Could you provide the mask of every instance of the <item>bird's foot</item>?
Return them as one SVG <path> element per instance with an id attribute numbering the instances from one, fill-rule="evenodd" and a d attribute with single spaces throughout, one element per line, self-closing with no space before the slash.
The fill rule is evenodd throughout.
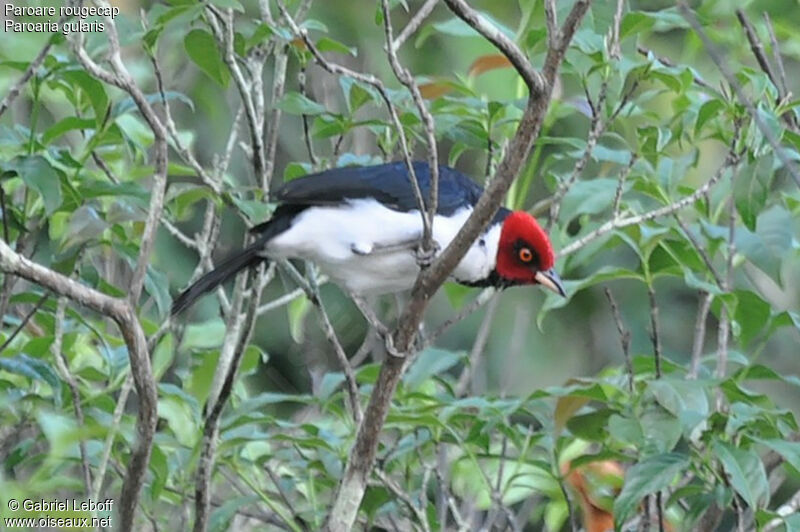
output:
<path id="1" fill-rule="evenodd" d="M 406 354 L 397 350 L 394 345 L 393 336 L 390 334 L 383 335 L 385 344 L 385 348 L 388 355 L 397 358 L 405 358 Z"/>
<path id="2" fill-rule="evenodd" d="M 429 267 L 433 262 L 441 248 L 439 243 L 432 239 L 430 248 L 425 248 L 421 242 L 416 251 L 416 257 L 417 263 L 422 269 Z"/>

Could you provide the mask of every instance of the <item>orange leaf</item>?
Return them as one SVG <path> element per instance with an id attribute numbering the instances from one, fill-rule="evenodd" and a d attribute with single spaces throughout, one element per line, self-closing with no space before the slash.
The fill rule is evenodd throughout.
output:
<path id="1" fill-rule="evenodd" d="M 423 98 L 431 100 L 448 93 L 452 91 L 452 87 L 448 83 L 441 81 L 436 81 L 419 85 L 420 92 Z"/>
<path id="2" fill-rule="evenodd" d="M 491 70 L 505 68 L 510 68 L 512 65 L 506 56 L 501 54 L 492 54 L 482 56 L 476 59 L 471 65 L 468 72 L 468 77 L 475 77 Z"/>

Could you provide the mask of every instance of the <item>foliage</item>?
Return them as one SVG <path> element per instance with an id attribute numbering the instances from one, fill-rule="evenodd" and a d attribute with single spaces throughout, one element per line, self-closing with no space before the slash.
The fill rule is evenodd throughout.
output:
<path id="1" fill-rule="evenodd" d="M 515 289 L 493 298 L 479 320 L 470 318 L 416 357 L 393 398 L 374 474 L 358 515 L 362 525 L 405 529 L 495 528 L 566 529 L 579 512 L 581 498 L 563 481 L 571 469 L 612 460 L 626 467 L 625 479 L 601 478 L 595 486 L 618 527 L 638 525 L 657 499 L 667 519 L 683 531 L 715 523 L 795 530 L 800 522 L 777 511 L 800 486 L 796 361 L 800 315 L 799 190 L 785 161 L 800 161 L 800 133 L 792 93 L 759 69 L 726 2 L 707 2 L 696 9 L 704 31 L 725 48 L 738 85 L 754 107 L 754 113 L 702 53 L 702 44 L 679 9 L 629 5 L 619 23 L 619 57 L 611 49 L 616 2 L 593 4 L 570 46 L 540 137 L 506 200 L 508 207 L 528 209 L 550 224 L 568 297 L 548 296 L 531 308 L 528 294 Z M 286 180 L 325 168 L 402 158 L 401 140 L 377 88 L 351 76 L 333 76 L 316 67 L 314 55 L 277 10 L 266 18 L 254 2 L 214 1 L 153 4 L 141 24 L 133 10 L 116 20 L 138 84 L 149 102 L 171 121 L 169 175 L 161 227 L 138 306 L 158 385 L 159 423 L 139 506 L 140 525 L 190 527 L 198 464 L 202 460 L 207 407 L 218 396 L 235 316 L 220 317 L 212 296 L 188 317 L 169 322 L 170 294 L 191 278 L 196 254 L 211 257 L 203 237 L 214 236 L 221 254 L 239 245 L 241 229 L 268 219 L 271 209 L 249 128 L 236 76 L 266 60 L 269 104 L 263 118 L 281 137 L 272 166 Z M 21 254 L 112 297 L 124 296 L 136 265 L 152 196 L 156 136 L 130 95 L 90 75 L 64 37 L 17 36 L 20 54 L 4 45 L 0 85 L 11 86 L 48 38 L 54 44 L 0 124 L 4 239 Z M 109 319 L 5 274 L 0 301 L 3 349 L 0 355 L 0 481 L 4 500 L 65 496 L 98 500 L 117 496 L 136 435 L 136 401 L 128 400 L 131 383 L 126 343 Z M 301 289 L 281 316 L 271 306 L 256 324 L 219 423 L 208 528 L 226 531 L 234 521 L 297 530 L 322 528 L 356 433 L 341 369 L 313 355 L 331 350 Z M 469 171 L 480 182 L 494 174 L 524 111 L 525 86 L 507 62 L 468 25 L 439 7 L 403 50 L 433 116 L 441 161 Z M 298 22 L 329 60 L 381 75 L 413 154 L 425 158 L 425 125 L 408 91 L 401 90 L 385 64 L 382 9 L 350 14 L 363 24 L 363 37 L 338 29 L 343 16 L 319 1 Z M 542 3 L 521 0 L 503 7 L 484 1 L 485 16 L 539 65 L 548 44 Z M 366 335 L 360 317 L 338 291 L 325 285 L 322 296 L 346 352 L 353 353 Z M 449 286 L 427 322 L 434 329 L 474 299 L 473 289 Z M 634 334 L 626 365 L 601 287 L 610 287 L 622 303 L 621 327 Z M 789 22 L 775 23 L 785 60 L 796 67 L 799 37 Z M 359 399 L 366 404 L 380 366 L 371 360 L 355 368 Z M 564 384 L 564 371 L 541 369 L 571 355 L 584 365 Z M 266 305 L 295 289 L 289 276 L 264 291 Z M 99 62 L 106 50 L 106 39 L 93 34 L 84 45 Z M 242 283 L 222 302 L 245 314 Z M 392 1 L 396 20 L 407 20 L 420 6 Z M 481 320 L 503 341 L 478 340 Z M 652 45 L 675 57 L 670 64 L 645 47 Z M 571 2 L 558 2 L 558 20 L 564 20 Z M 492 381 L 481 386 L 476 374 L 489 372 Z M 767 26 L 758 19 L 758 32 L 768 43 Z M 225 48 L 228 16 L 233 40 Z"/>

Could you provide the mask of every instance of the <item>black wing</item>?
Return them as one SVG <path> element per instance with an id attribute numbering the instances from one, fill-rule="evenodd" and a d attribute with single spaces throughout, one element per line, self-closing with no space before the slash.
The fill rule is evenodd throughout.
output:
<path id="1" fill-rule="evenodd" d="M 309 206 L 314 205 L 336 205 L 351 199 L 374 198 L 394 210 L 405 212 L 418 209 L 418 204 L 415 198 L 410 177 L 404 162 L 395 162 L 380 165 L 364 167 L 346 167 L 328 170 L 292 180 L 275 191 L 274 198 L 285 205 Z M 452 168 L 440 165 L 437 213 L 447 216 L 466 206 L 473 206 L 478 200 L 483 190 L 480 186 L 463 174 Z M 413 165 L 424 201 L 427 202 L 431 180 L 429 165 L 425 162 L 414 162 Z"/>

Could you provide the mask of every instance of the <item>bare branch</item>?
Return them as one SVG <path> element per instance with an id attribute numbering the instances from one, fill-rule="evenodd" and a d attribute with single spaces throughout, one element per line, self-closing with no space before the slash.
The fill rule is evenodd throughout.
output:
<path id="1" fill-rule="evenodd" d="M 786 98 L 789 94 L 784 64 L 780 49 L 769 14 L 765 11 L 763 15 L 770 39 L 774 60 L 777 66 L 779 77 L 778 79 L 779 83 L 777 86 L 781 98 Z"/>
<path id="2" fill-rule="evenodd" d="M 201 448 L 195 479 L 195 515 L 194 532 L 203 532 L 207 529 L 210 510 L 211 490 L 211 478 L 214 467 L 217 442 L 219 434 L 219 423 L 222 411 L 233 390 L 233 385 L 246 348 L 250 341 L 257 316 L 257 310 L 261 294 L 266 283 L 263 264 L 254 274 L 254 279 L 251 286 L 251 294 L 241 328 L 231 342 L 236 344 L 228 367 L 225 378 L 218 395 L 206 403 L 205 418 Z M 240 309 L 244 291 L 243 287 L 236 291 L 236 302 L 233 306 L 236 315 Z M 238 277 L 244 285 L 248 276 L 247 271 Z"/>
<path id="3" fill-rule="evenodd" d="M 428 163 L 430 174 L 430 183 L 427 207 L 427 224 L 424 224 L 424 228 L 420 251 L 425 255 L 429 256 L 434 253 L 436 247 L 433 241 L 432 227 L 438 204 L 438 188 L 439 176 L 438 151 L 435 136 L 435 127 L 432 115 L 426 106 L 418 86 L 409 71 L 403 67 L 400 63 L 393 45 L 393 33 L 388 0 L 382 0 L 382 5 L 384 24 L 389 62 L 398 80 L 408 89 L 423 122 L 428 148 Z"/>
<path id="4" fill-rule="evenodd" d="M 625 182 L 638 158 L 637 154 L 633 153 L 627 166 L 620 173 L 614 198 L 612 205 L 612 211 L 614 219 L 618 218 L 624 189 Z"/>
<path id="5" fill-rule="evenodd" d="M 90 493 L 93 500 L 99 500 L 107 466 L 108 465 L 113 444 L 118 431 L 121 420 L 129 394 L 133 388 L 133 375 L 129 373 L 123 382 L 112 417 L 111 424 L 107 433 L 101 457 L 94 480 L 94 484 Z"/>
<path id="6" fill-rule="evenodd" d="M 553 82 L 569 43 L 589 5 L 589 1 L 579 0 L 574 5 L 560 33 L 558 47 L 549 50 L 545 59 L 544 75 L 530 75 L 533 69 L 522 55 L 515 57 L 523 62 L 516 66 L 526 72 L 531 92 L 527 107 L 521 118 L 516 132 L 494 178 L 485 190 L 468 219 L 450 244 L 435 260 L 431 266 L 421 272 L 412 291 L 411 300 L 401 316 L 394 337 L 394 345 L 399 354 L 410 352 L 425 310 L 433 294 L 441 285 L 491 219 L 530 151 L 533 141 L 538 135 L 549 103 Z M 386 358 L 382 366 L 362 422 L 359 427 L 355 443 L 351 450 L 327 523 L 329 529 L 336 532 L 350 529 L 354 524 L 376 453 L 379 435 L 386 418 L 394 391 L 401 376 L 407 367 L 410 357 L 391 356 Z M 472 20 L 469 15 L 470 8 L 461 0 L 446 0 L 447 4 L 456 14 L 474 27 L 482 23 L 478 20 Z M 481 26 L 475 29 L 487 31 L 487 27 Z"/>
<path id="7" fill-rule="evenodd" d="M 761 42 L 752 24 L 742 9 L 736 9 L 735 13 L 744 31 L 751 48 L 751 50 L 758 63 L 760 68 L 764 71 L 774 86 L 780 91 L 778 80 L 773 71 Z"/>
<path id="8" fill-rule="evenodd" d="M 556 258 L 564 257 L 577 251 L 594 240 L 611 232 L 632 225 L 636 225 L 663 216 L 672 214 L 702 198 L 722 177 L 726 169 L 737 166 L 740 156 L 731 150 L 726 159 L 710 179 L 690 195 L 683 197 L 668 205 L 654 209 L 645 213 L 625 218 L 613 219 L 561 249 Z"/>
<path id="9" fill-rule="evenodd" d="M 787 517 L 800 511 L 800 491 L 797 491 L 788 501 L 779 507 L 775 512 L 782 517 Z M 779 528 L 783 523 L 783 519 L 777 518 L 768 522 L 763 529 L 764 532 L 770 532 Z"/>
<path id="10" fill-rule="evenodd" d="M 426 0 L 425 4 L 423 4 L 397 37 L 392 42 L 391 49 L 394 51 L 398 50 L 407 40 L 412 34 L 416 32 L 435 7 L 439 0 Z"/>
<path id="11" fill-rule="evenodd" d="M 610 57 L 619 60 L 621 52 L 620 47 L 620 30 L 625 0 L 617 0 L 615 12 L 609 36 L 609 44 L 608 48 Z"/>
<path id="12" fill-rule="evenodd" d="M 465 0 L 444 0 L 453 13 L 480 33 L 506 56 L 523 79 L 529 89 L 531 98 L 540 98 L 545 91 L 546 81 L 541 74 L 535 70 L 525 55 L 513 41 L 478 12 L 468 5 Z"/>
<path id="13" fill-rule="evenodd" d="M 651 56 L 664 65 L 668 67 L 676 67 L 677 65 L 670 59 L 662 56 L 658 56 L 649 49 L 641 45 L 637 45 L 637 52 L 646 57 L 651 57 Z M 713 86 L 695 74 L 693 74 L 693 79 L 694 83 L 703 88 L 709 90 L 714 90 Z"/>

